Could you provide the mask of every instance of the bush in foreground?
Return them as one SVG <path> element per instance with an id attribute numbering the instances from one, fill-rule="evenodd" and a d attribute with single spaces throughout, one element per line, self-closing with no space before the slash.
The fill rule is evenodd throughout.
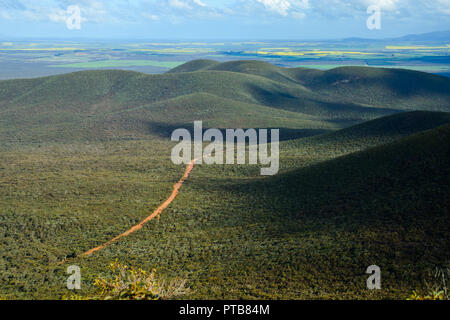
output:
<path id="1" fill-rule="evenodd" d="M 186 286 L 187 279 L 177 278 L 170 281 L 165 280 L 158 277 L 154 269 L 150 273 L 142 269 L 121 264 L 117 259 L 108 266 L 112 274 L 107 278 L 99 277 L 93 282 L 96 289 L 93 295 L 85 297 L 74 295 L 67 297 L 63 297 L 63 299 L 78 300 L 162 300 L 182 296 L 190 291 Z"/>

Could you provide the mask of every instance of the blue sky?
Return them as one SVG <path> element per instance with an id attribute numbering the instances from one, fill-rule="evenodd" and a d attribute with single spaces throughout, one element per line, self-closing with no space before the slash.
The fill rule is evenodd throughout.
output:
<path id="1" fill-rule="evenodd" d="M 1 39 L 16 38 L 62 38 L 67 39 L 90 38 L 143 39 L 303 39 L 325 39 L 351 37 L 368 37 L 375 38 L 397 36 L 413 33 L 421 33 L 450 29 L 450 0 L 104 0 L 0 0 L 0 35 Z M 376 5 L 381 8 L 382 30 L 370 30 L 366 27 L 367 9 L 370 5 Z M 68 30 L 66 22 L 68 17 L 67 8 L 71 5 L 77 5 L 81 11 L 81 28 L 77 30 Z"/>

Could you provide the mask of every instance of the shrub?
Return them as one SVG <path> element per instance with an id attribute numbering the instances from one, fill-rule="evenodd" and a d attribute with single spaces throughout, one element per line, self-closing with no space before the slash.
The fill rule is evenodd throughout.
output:
<path id="1" fill-rule="evenodd" d="M 154 300 L 169 299 L 186 294 L 189 290 L 186 286 L 187 279 L 178 278 L 168 281 L 157 277 L 155 269 L 149 273 L 143 269 L 119 263 L 117 259 L 108 266 L 112 273 L 108 278 L 98 277 L 94 282 L 97 291 L 91 296 L 84 298 L 80 296 L 72 296 L 68 299 L 75 300 L 85 299 L 90 300 Z"/>
<path id="2" fill-rule="evenodd" d="M 412 295 L 407 300 L 449 300 L 449 298 L 447 286 L 448 280 L 450 273 L 450 268 L 446 267 L 447 268 L 436 267 L 434 271 L 429 274 L 431 281 L 427 281 L 426 285 L 429 293 L 426 295 L 421 295 L 414 291 Z"/>

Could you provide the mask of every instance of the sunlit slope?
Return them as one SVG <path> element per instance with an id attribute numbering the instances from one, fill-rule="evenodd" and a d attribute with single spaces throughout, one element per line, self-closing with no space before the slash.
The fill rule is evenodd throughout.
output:
<path id="1" fill-rule="evenodd" d="M 251 74 L 264 77 L 270 79 L 283 83 L 294 83 L 299 84 L 299 82 L 293 77 L 288 73 L 289 69 L 281 68 L 266 62 L 260 61 L 251 61 L 233 61 L 222 63 L 209 68 L 212 70 L 225 71 L 242 73 Z"/>
<path id="2" fill-rule="evenodd" d="M 203 59 L 197 59 L 199 60 L 194 60 L 183 64 L 168 71 L 168 73 L 172 73 L 189 72 L 198 71 L 212 68 L 220 63 L 218 62 L 213 60 Z"/>
<path id="3" fill-rule="evenodd" d="M 287 129 L 311 129 L 336 130 L 338 126 L 330 122 L 322 121 L 320 117 L 285 110 L 281 110 L 266 106 L 227 99 L 208 93 L 194 93 L 150 104 L 127 111 L 128 118 L 137 121 L 147 121 L 150 130 L 153 124 L 170 127 L 183 125 L 188 127 L 192 126 L 194 121 L 202 119 L 204 127 L 225 128 L 264 128 L 273 127 L 275 123 L 277 127 Z M 110 116 L 118 121 L 123 121 L 122 112 Z"/>
<path id="4" fill-rule="evenodd" d="M 42 142 L 58 140 L 62 141 L 74 139 L 132 138 L 136 133 L 141 137 L 159 130 L 160 126 L 151 126 L 157 122 L 163 124 L 182 124 L 196 120 L 205 120 L 223 127 L 246 127 L 251 126 L 305 128 L 310 129 L 335 128 L 335 124 L 322 122 L 320 118 L 295 112 L 277 110 L 270 106 L 258 103 L 264 98 L 257 94 L 252 94 L 248 88 L 254 86 L 268 93 L 283 94 L 292 89 L 281 86 L 277 83 L 266 79 L 253 76 L 217 72 L 213 73 L 158 75 L 154 76 L 131 72 L 117 71 L 90 71 L 30 80 L 16 80 L 0 82 L 0 131 L 4 142 L 16 143 L 22 141 Z"/>
<path id="5" fill-rule="evenodd" d="M 248 74 L 214 71 L 191 73 L 148 75 L 134 72 L 110 70 L 103 71 L 86 71 L 30 80 L 10 80 L 0 82 L 0 100 L 3 109 L 11 105 L 58 105 L 65 104 L 65 108 L 76 107 L 78 111 L 94 111 L 83 109 L 84 106 L 110 98 L 111 104 L 108 109 L 101 111 L 110 111 L 114 106 L 125 107 L 132 105 L 149 103 L 177 97 L 188 94 L 204 92 L 238 101 L 253 103 L 261 103 L 267 105 L 273 105 L 282 97 L 294 99 L 298 94 L 298 87 L 286 85 L 269 79 Z"/>
<path id="6" fill-rule="evenodd" d="M 184 123 L 188 120 L 206 120 L 215 125 L 223 127 L 274 127 L 296 129 L 326 129 L 339 128 L 339 124 L 320 115 L 320 110 L 327 113 L 326 109 L 337 107 L 313 101 L 309 98 L 302 98 L 294 86 L 289 86 L 257 76 L 218 71 L 208 72 L 156 75 L 147 75 L 133 72 L 115 71 L 88 71 L 30 80 L 13 80 L 0 82 L 0 131 L 2 135 L 2 144 L 58 141 L 133 138 L 137 132 L 140 138 L 157 130 L 161 126 L 151 127 L 153 121 L 167 124 Z M 344 116 L 344 112 L 340 110 L 336 117 Z M 302 104 L 300 98 L 311 102 Z"/>
<path id="7" fill-rule="evenodd" d="M 332 122 L 323 121 L 320 117 L 285 110 L 281 110 L 266 106 L 227 99 L 207 93 L 195 93 L 128 108 L 120 108 L 108 101 L 98 102 L 92 106 L 93 110 L 88 110 L 84 112 L 56 107 L 48 108 L 36 106 L 15 109 L 4 112 L 4 118 L 0 121 L 1 125 L 2 144 L 67 142 L 78 141 L 95 141 L 150 138 L 157 136 L 169 138 L 173 130 L 180 127 L 187 128 L 192 127 L 194 121 L 202 120 L 205 128 L 209 127 L 228 128 L 280 128 L 282 139 L 291 137 L 302 137 L 339 129 L 339 125 Z"/>
<path id="8" fill-rule="evenodd" d="M 320 93 L 326 102 L 337 98 L 337 101 L 378 107 L 408 110 L 421 110 L 450 111 L 450 79 L 443 77 L 426 73 L 408 70 L 380 68 L 358 67 L 341 67 L 326 71 L 315 70 L 303 68 L 283 68 L 259 61 L 233 61 L 220 64 L 213 64 L 209 69 L 258 75 L 284 83 L 296 83 L 311 90 L 316 93 Z M 204 71 L 205 67 L 197 70 L 191 68 L 190 71 Z"/>
<path id="9" fill-rule="evenodd" d="M 282 68 L 263 61 L 251 60 L 232 61 L 220 63 L 209 60 L 207 64 L 202 60 L 195 60 L 168 71 L 172 73 L 190 72 L 210 70 L 220 71 L 224 71 L 256 75 L 280 82 L 285 83 L 300 83 L 296 70 L 311 70 L 309 69 L 292 69 Z"/>

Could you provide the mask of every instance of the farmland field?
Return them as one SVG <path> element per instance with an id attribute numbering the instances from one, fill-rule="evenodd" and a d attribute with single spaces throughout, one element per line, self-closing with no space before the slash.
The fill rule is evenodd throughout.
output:
<path id="1" fill-rule="evenodd" d="M 450 74 L 449 44 L 445 42 L 415 42 L 400 40 L 373 41 L 348 39 L 339 41 L 315 41 L 308 42 L 282 41 L 272 42 L 268 41 L 250 42 L 187 42 L 183 41 L 133 42 L 91 42 L 32 41 L 0 42 L 0 67 L 3 71 L 0 75 L 0 79 L 43 76 L 80 70 L 113 68 L 137 71 L 148 73 L 161 73 L 185 62 L 196 59 L 212 59 L 220 61 L 247 60 L 260 60 L 284 67 L 305 67 L 326 70 L 341 66 L 365 66 L 401 68 L 440 74 Z"/>

